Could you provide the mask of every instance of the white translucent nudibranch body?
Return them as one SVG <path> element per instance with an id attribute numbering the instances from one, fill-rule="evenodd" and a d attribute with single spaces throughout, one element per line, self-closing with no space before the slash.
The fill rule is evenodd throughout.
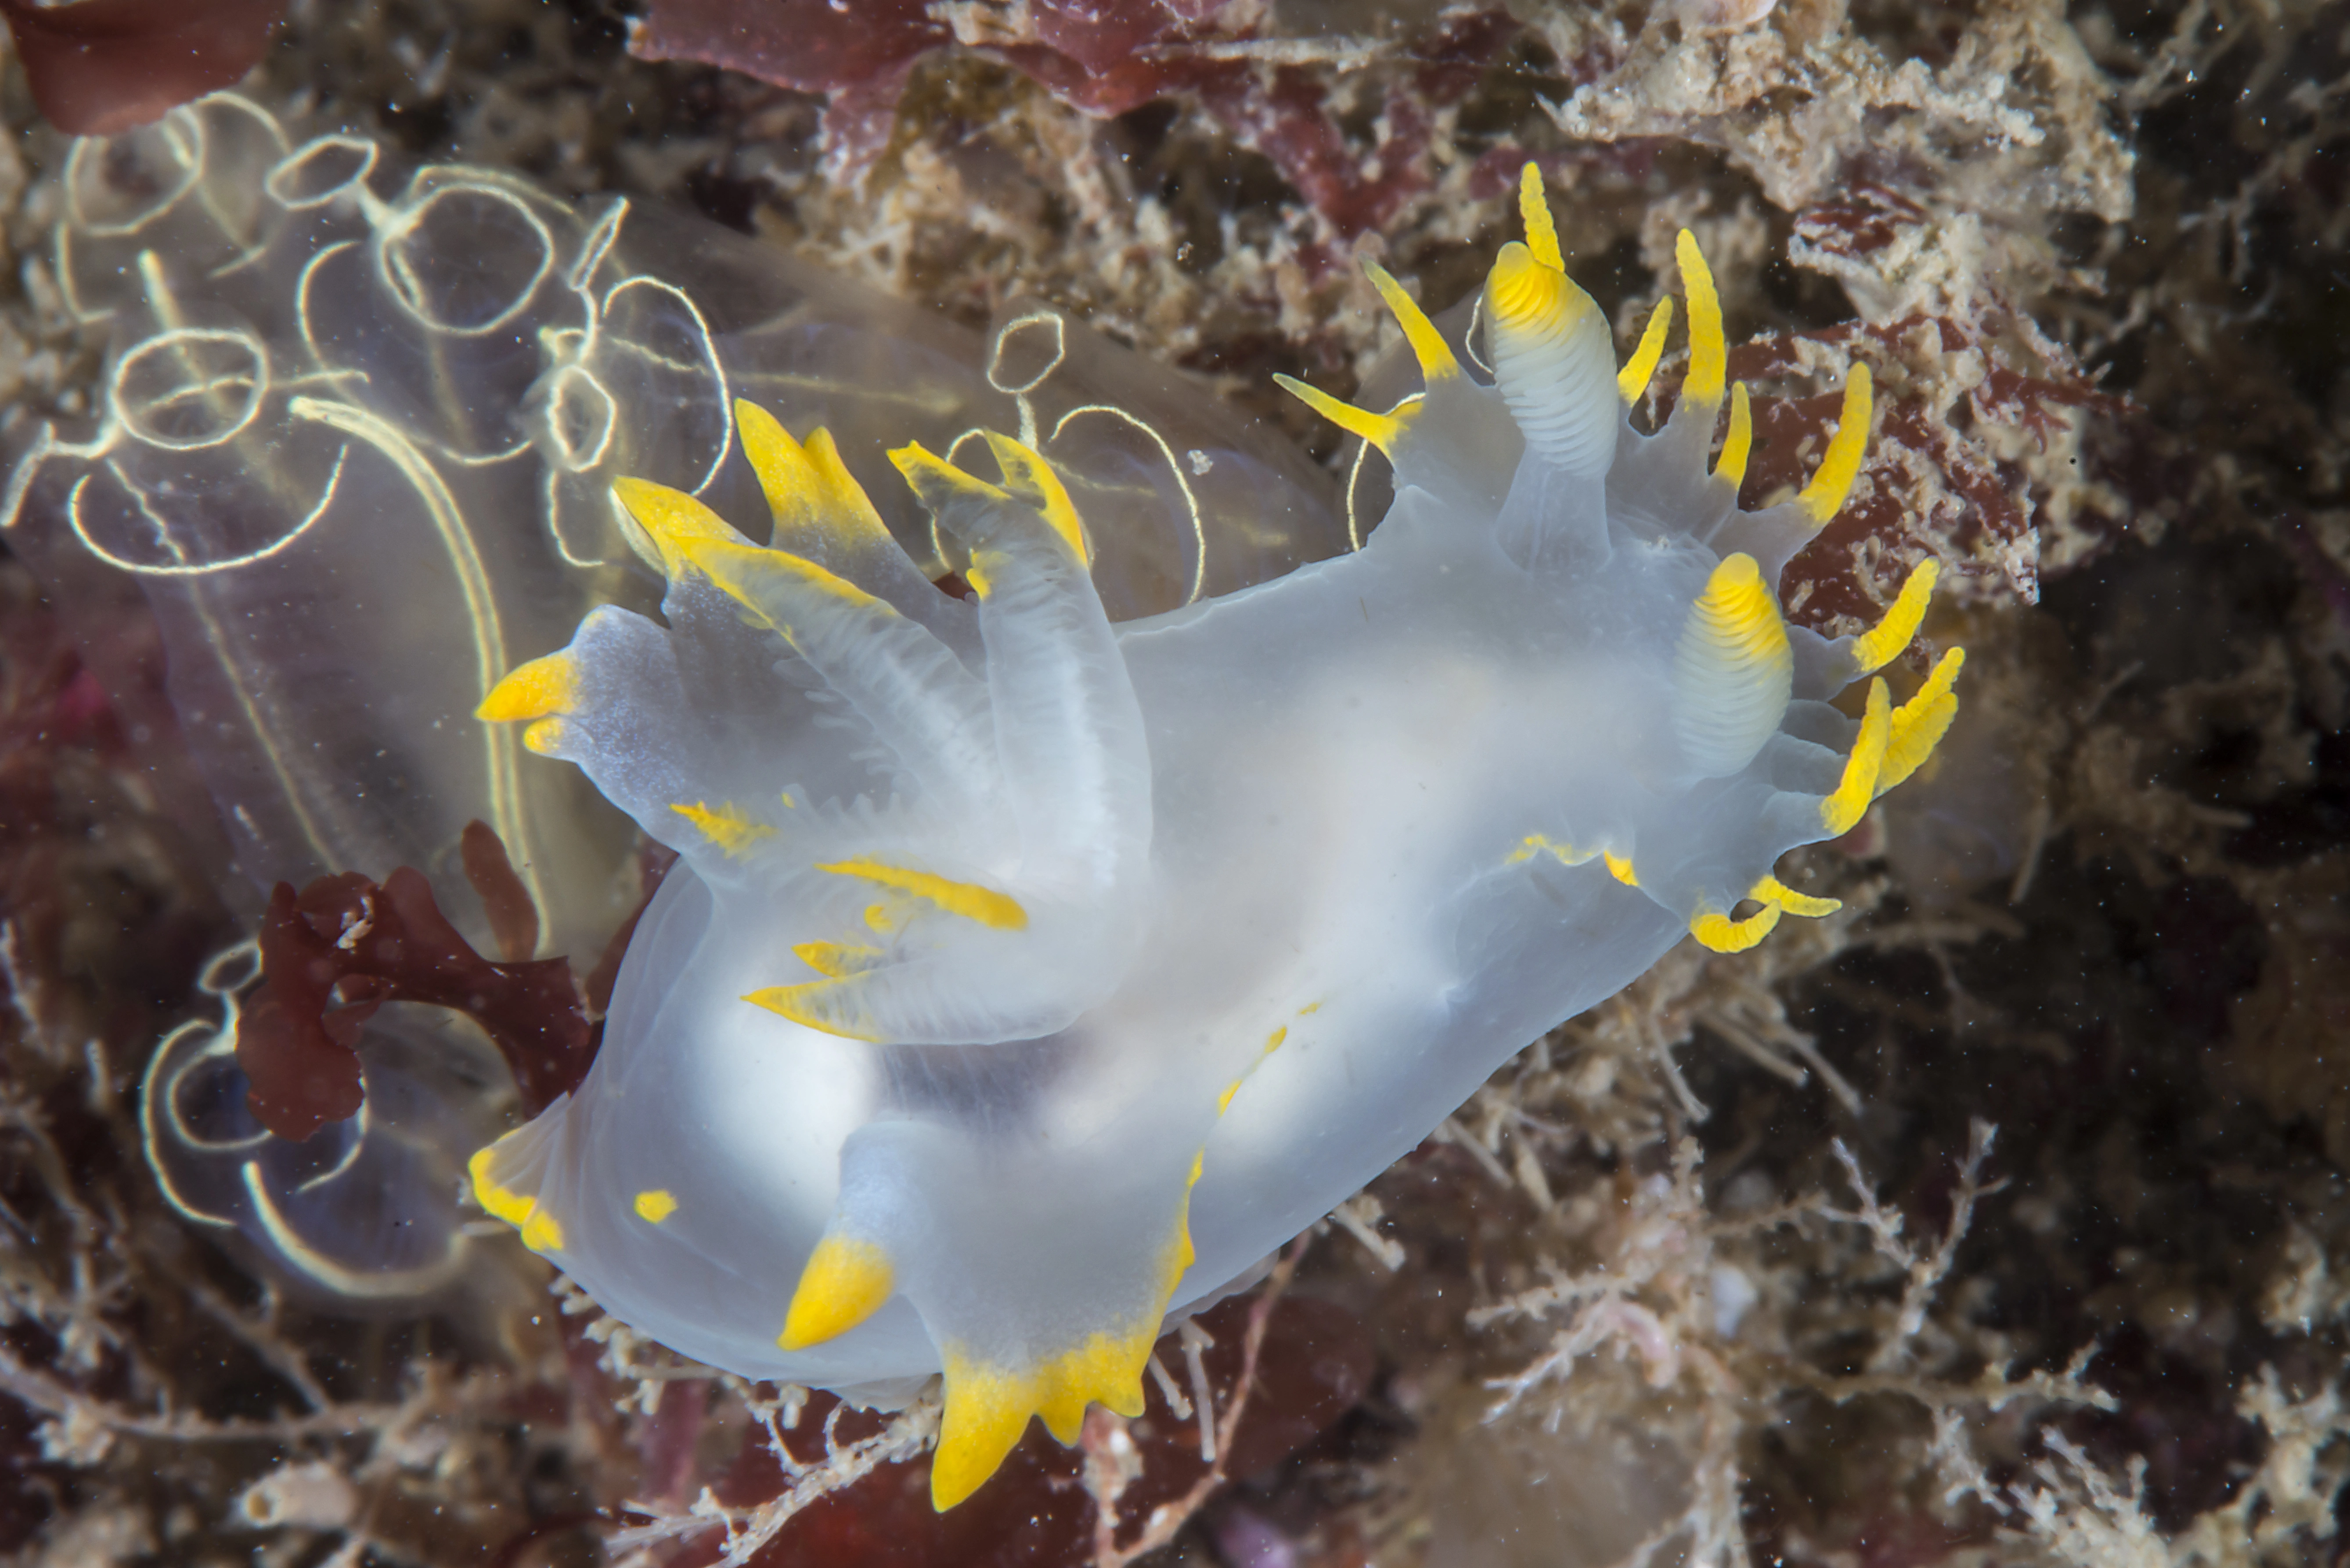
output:
<path id="1" fill-rule="evenodd" d="M 801 441 L 746 407 L 741 429 L 774 511 L 773 545 L 756 546 L 687 494 L 630 480 L 616 494 L 667 576 L 666 624 L 609 607 L 588 614 L 567 648 L 515 670 L 483 703 L 485 721 L 527 721 L 530 749 L 570 762 L 681 858 L 634 935 L 594 1069 L 577 1091 L 474 1158 L 476 1192 L 620 1319 L 683 1354 L 741 1374 L 885 1397 L 945 1376 L 933 1499 L 951 1507 L 990 1476 L 1035 1414 L 1067 1443 L 1089 1401 L 1139 1414 L 1146 1357 L 1170 1314 L 1213 1296 L 1416 1144 L 1518 1049 L 1630 982 L 1685 934 L 1721 951 L 1751 946 L 1783 915 L 1828 911 L 1773 876 L 1789 847 L 1840 835 L 1926 756 L 1954 712 L 1955 649 L 1901 706 L 1876 679 L 1856 721 L 1826 701 L 1902 652 L 1923 616 L 1932 569 L 1921 566 L 1874 632 L 1834 640 L 1784 623 L 1774 585 L 1854 482 L 1869 419 L 1866 371 L 1848 384 L 1840 428 L 1801 497 L 1753 514 L 1735 504 L 1752 432 L 1742 385 L 1714 456 L 1726 362 L 1719 303 L 1693 242 L 1680 241 L 1691 364 L 1670 421 L 1648 436 L 1629 417 L 1664 345 L 1669 301 L 1621 372 L 1602 313 L 1567 277 L 1537 176 L 1526 171 L 1526 243 L 1505 245 L 1483 286 L 1482 380 L 1391 279 L 1373 272 L 1419 359 L 1426 389 L 1384 415 L 1294 389 L 1392 460 L 1395 502 L 1361 549 L 1169 614 L 1113 625 L 1089 580 L 1087 530 L 1050 465 L 1012 439 L 987 435 L 988 480 L 911 445 L 892 455 L 947 541 L 968 556 L 969 600 L 942 595 L 893 543 L 822 431 Z"/>

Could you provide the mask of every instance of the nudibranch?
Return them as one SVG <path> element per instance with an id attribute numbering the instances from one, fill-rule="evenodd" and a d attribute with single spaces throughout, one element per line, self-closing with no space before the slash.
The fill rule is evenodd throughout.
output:
<path id="1" fill-rule="evenodd" d="M 1362 548 L 1225 596 L 1114 625 L 1088 577 L 1089 530 L 1051 463 L 1003 434 L 958 443 L 989 477 L 908 444 L 892 460 L 962 560 L 969 599 L 942 595 L 893 543 L 832 442 L 742 408 L 740 431 L 775 514 L 772 544 L 758 546 L 688 494 L 637 479 L 615 487 L 644 555 L 666 574 L 663 623 L 610 606 L 588 613 L 567 648 L 514 670 L 483 701 L 484 721 L 525 722 L 530 750 L 571 762 L 681 860 L 635 933 L 593 1070 L 577 1091 L 473 1158 L 476 1195 L 618 1317 L 681 1353 L 737 1373 L 887 1400 L 944 1375 L 933 1501 L 951 1508 L 990 1476 L 1034 1417 L 1071 1443 L 1089 1401 L 1136 1415 L 1149 1347 L 1170 1315 L 1214 1297 L 1418 1142 L 1515 1051 L 1630 982 L 1685 934 L 1721 952 L 1755 944 L 1784 915 L 1831 911 L 1773 875 L 1789 847 L 1839 836 L 1926 757 L 1955 712 L 1956 649 L 1898 707 L 1880 676 L 1850 718 L 1828 700 L 1902 653 L 1923 617 L 1935 567 L 1920 566 L 1873 631 L 1833 639 L 1785 622 L 1775 587 L 1783 566 L 1839 508 L 1858 471 L 1871 405 L 1865 368 L 1847 382 L 1839 427 L 1802 494 L 1754 513 L 1736 505 L 1752 431 L 1745 387 L 1727 388 L 1721 305 L 1696 244 L 1679 238 L 1690 360 L 1672 416 L 1652 435 L 1631 421 L 1668 334 L 1668 300 L 1620 371 L 1605 317 L 1570 279 L 1533 168 L 1521 189 L 1526 240 L 1503 245 L 1478 298 L 1473 370 L 1393 279 L 1371 271 L 1418 360 L 1425 389 L 1384 414 L 1291 389 L 1391 460 L 1396 498 Z"/>

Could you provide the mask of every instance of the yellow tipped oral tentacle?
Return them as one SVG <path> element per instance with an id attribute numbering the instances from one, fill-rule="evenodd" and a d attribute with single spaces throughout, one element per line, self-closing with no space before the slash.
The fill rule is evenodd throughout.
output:
<path id="1" fill-rule="evenodd" d="M 1290 376 L 1275 373 L 1274 381 L 1326 420 L 1378 449 L 1392 461 L 1396 445 L 1408 428 L 1410 413 L 1417 408 L 1417 400 L 1407 400 L 1394 413 L 1379 414 L 1348 404 Z"/>
<path id="2" fill-rule="evenodd" d="M 1682 392 L 1682 398 L 1699 405 L 1718 405 L 1723 394 L 1726 378 L 1726 337 L 1719 296 L 1712 276 L 1692 234 L 1682 229 L 1676 239 L 1676 256 L 1689 306 L 1690 364 Z"/>
<path id="3" fill-rule="evenodd" d="M 1797 499 L 1817 527 L 1825 525 L 1842 507 L 1858 474 L 1866 448 L 1872 410 L 1872 377 L 1866 363 L 1854 363 L 1845 388 L 1838 426 L 1817 472 Z"/>
<path id="4" fill-rule="evenodd" d="M 1879 795 L 1906 780 L 1926 761 L 1948 730 L 1958 710 L 1953 683 L 1965 660 L 1964 649 L 1954 648 L 1945 653 L 1922 686 L 1890 716 L 1888 744 L 1875 789 Z"/>
<path id="5" fill-rule="evenodd" d="M 1636 350 L 1618 375 L 1619 394 L 1626 405 L 1636 403 L 1645 392 L 1663 353 L 1673 311 L 1670 296 L 1659 300 L 1653 310 Z"/>
<path id="6" fill-rule="evenodd" d="M 1461 374 L 1459 363 L 1449 344 L 1422 309 L 1384 268 L 1367 260 L 1363 263 L 1365 272 L 1398 321 L 1414 354 L 1425 383 L 1431 386 L 1440 381 L 1456 378 Z"/>
<path id="7" fill-rule="evenodd" d="M 567 650 L 549 654 L 517 666 L 500 680 L 476 708 L 474 717 L 489 723 L 538 719 L 574 711 L 579 698 L 579 673 Z"/>

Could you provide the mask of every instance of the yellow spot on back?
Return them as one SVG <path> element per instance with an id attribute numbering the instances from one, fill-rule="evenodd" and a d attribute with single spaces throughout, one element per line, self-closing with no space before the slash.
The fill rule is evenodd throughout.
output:
<path id="1" fill-rule="evenodd" d="M 1718 404 L 1723 394 L 1726 377 L 1726 338 L 1720 300 L 1710 269 L 1692 234 L 1682 229 L 1676 239 L 1676 256 L 1689 306 L 1690 364 L 1681 396 L 1700 405 Z"/>
<path id="2" fill-rule="evenodd" d="M 1953 648 L 1945 653 L 1923 685 L 1891 715 L 1887 749 L 1875 786 L 1878 795 L 1907 780 L 1928 758 L 1950 727 L 1958 708 L 1953 683 L 1964 662 L 1964 649 Z"/>
<path id="3" fill-rule="evenodd" d="M 1283 1025 L 1275 1028 L 1268 1037 L 1264 1048 L 1264 1053 L 1269 1054 L 1282 1044 L 1285 1040 L 1288 1026 Z"/>
<path id="4" fill-rule="evenodd" d="M 1618 373 L 1619 394 L 1627 404 L 1637 402 L 1645 391 L 1661 358 L 1673 312 L 1671 297 L 1660 298 L 1654 308 L 1634 354 Z"/>
<path id="5" fill-rule="evenodd" d="M 1836 790 L 1822 800 L 1822 823 L 1827 836 L 1840 836 L 1856 825 L 1877 794 L 1876 787 L 1889 743 L 1891 726 L 1889 691 L 1882 677 L 1871 680 L 1863 722 Z"/>
<path id="6" fill-rule="evenodd" d="M 658 1225 L 677 1210 L 679 1204 L 674 1195 L 666 1189 L 656 1189 L 640 1191 L 635 1197 L 633 1206 L 638 1216 L 650 1223 Z"/>
<path id="7" fill-rule="evenodd" d="M 1610 851 L 1602 851 L 1601 856 L 1607 870 L 1615 878 L 1627 887 L 1638 888 L 1639 884 L 1632 861 L 1627 857 L 1621 857 Z"/>
<path id="8" fill-rule="evenodd" d="M 1734 490 L 1742 483 L 1751 453 L 1752 432 L 1752 412 L 1747 384 L 1742 381 L 1732 387 L 1730 421 L 1721 451 L 1714 469 L 1714 477 L 1726 483 Z"/>
<path id="9" fill-rule="evenodd" d="M 1309 1015 L 1318 1011 L 1323 1003 L 1318 1001 L 1303 1006 L 1299 1011 L 1299 1016 Z"/>
<path id="10" fill-rule="evenodd" d="M 1846 385 L 1838 427 L 1818 470 L 1797 499 L 1816 525 L 1825 525 L 1842 508 L 1858 474 L 1866 443 L 1872 409 L 1872 374 L 1865 363 L 1855 363 Z"/>
<path id="11" fill-rule="evenodd" d="M 786 1312 L 785 1322 L 776 1344 L 787 1352 L 827 1343 L 863 1323 L 887 1302 L 894 1290 L 894 1270 L 883 1248 L 859 1239 L 827 1233 L 819 1241 L 805 1266 Z"/>
<path id="12" fill-rule="evenodd" d="M 1564 272 L 1564 260 L 1554 217 L 1547 202 L 1544 181 L 1538 166 L 1530 161 L 1522 167 L 1519 194 L 1520 213 L 1526 232 L 1525 244 L 1536 261 L 1556 271 Z"/>
<path id="13" fill-rule="evenodd" d="M 1245 1075 L 1234 1080 L 1222 1092 L 1218 1101 L 1218 1114 L 1220 1117 L 1227 1112 L 1232 1102 L 1245 1081 Z"/>
<path id="14" fill-rule="evenodd" d="M 1020 930 L 1027 928 L 1027 915 L 1020 904 L 1008 896 L 976 884 L 959 882 L 931 874 L 862 857 L 820 865 L 816 868 L 831 874 L 858 877 L 920 899 L 950 914 L 968 919 L 989 929 Z"/>
<path id="15" fill-rule="evenodd" d="M 1348 404 L 1290 376 L 1275 373 L 1274 380 L 1330 422 L 1369 443 L 1392 458 L 1395 445 L 1408 428 L 1409 414 L 1404 410 L 1412 405 L 1409 400 L 1396 413 L 1380 414 Z"/>
<path id="16" fill-rule="evenodd" d="M 669 809 L 691 822 L 710 842 L 731 858 L 745 857 L 758 842 L 774 835 L 774 827 L 752 820 L 729 803 L 713 809 L 700 802 L 691 805 L 673 804 Z"/>
<path id="17" fill-rule="evenodd" d="M 1887 663 L 1906 648 L 1923 620 L 1939 570 L 1939 561 L 1929 558 L 1920 563 L 1908 576 L 1895 601 L 1873 629 L 1853 639 L 1850 651 L 1855 676 L 1873 672 Z"/>
<path id="18" fill-rule="evenodd" d="M 1364 270 L 1399 324 L 1419 364 L 1424 381 L 1430 385 L 1460 375 L 1460 365 L 1451 348 L 1423 310 L 1386 270 L 1374 262 L 1365 260 Z"/>
<path id="19" fill-rule="evenodd" d="M 579 697 L 578 671 L 567 649 L 533 659 L 515 668 L 500 680 L 476 708 L 475 717 L 489 723 L 537 719 L 575 710 Z"/>

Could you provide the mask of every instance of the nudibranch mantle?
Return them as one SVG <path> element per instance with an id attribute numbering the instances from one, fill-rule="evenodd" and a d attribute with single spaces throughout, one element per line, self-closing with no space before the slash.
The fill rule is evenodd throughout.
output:
<path id="1" fill-rule="evenodd" d="M 1826 701 L 1902 651 L 1925 612 L 1930 562 L 1869 634 L 1833 640 L 1784 623 L 1774 584 L 1854 483 L 1869 416 L 1864 369 L 1809 489 L 1759 513 L 1735 504 L 1752 431 L 1745 388 L 1726 389 L 1720 304 L 1693 242 L 1680 240 L 1691 361 L 1672 418 L 1648 436 L 1629 417 L 1664 345 L 1669 301 L 1620 372 L 1604 317 L 1567 276 L 1536 175 L 1522 192 L 1528 241 L 1504 246 L 1478 302 L 1485 382 L 1391 279 L 1373 272 L 1420 364 L 1425 391 L 1382 415 L 1293 389 L 1390 457 L 1396 500 L 1362 549 L 1175 611 L 1113 626 L 1088 578 L 1087 529 L 1050 465 L 1014 440 L 986 436 L 992 481 L 909 445 L 892 458 L 966 562 L 971 600 L 942 596 L 893 544 L 822 431 L 801 442 L 746 406 L 743 437 L 775 513 L 773 545 L 756 546 L 687 494 L 631 480 L 615 493 L 668 582 L 663 624 L 609 606 L 588 614 L 567 648 L 515 670 L 483 703 L 484 720 L 525 722 L 531 749 L 572 762 L 681 859 L 634 936 L 593 1071 L 577 1092 L 474 1158 L 476 1193 L 623 1321 L 684 1354 L 738 1373 L 886 1399 L 945 1375 L 933 1500 L 951 1507 L 988 1478 L 1035 1415 L 1072 1442 L 1088 1401 L 1139 1414 L 1145 1359 L 1169 1313 L 1216 1295 L 1412 1146 L 1533 1038 L 1626 986 L 1685 934 L 1730 952 L 1758 942 L 1782 915 L 1828 912 L 1772 875 L 1785 849 L 1839 835 L 1924 758 L 1952 716 L 1957 650 L 1898 708 L 1875 679 L 1856 721 Z"/>

